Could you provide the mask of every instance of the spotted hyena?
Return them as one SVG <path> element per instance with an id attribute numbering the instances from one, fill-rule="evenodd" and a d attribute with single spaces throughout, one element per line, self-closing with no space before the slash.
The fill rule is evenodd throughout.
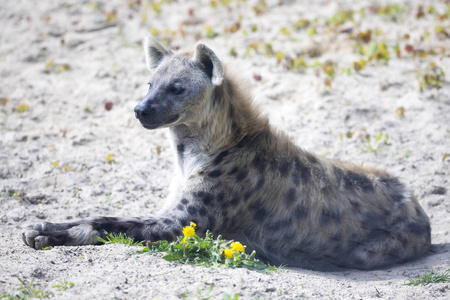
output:
<path id="1" fill-rule="evenodd" d="M 430 225 L 427 215 L 402 182 L 382 170 L 321 158 L 305 151 L 290 141 L 286 135 L 271 128 L 266 117 L 262 116 L 252 102 L 250 93 L 235 74 L 204 44 L 198 43 L 193 51 L 173 52 L 148 35 L 145 41 L 146 62 L 152 72 L 147 95 L 135 108 L 136 117 L 145 129 L 169 128 L 178 168 L 169 199 L 160 213 L 141 218 L 93 217 L 70 223 L 35 222 L 26 226 L 23 233 L 23 240 L 28 246 L 38 249 L 48 246 L 99 244 L 98 237 L 104 237 L 104 232 L 123 233 L 137 240 L 174 240 L 191 221 L 195 222 L 199 233 L 204 234 L 207 229 L 228 239 L 239 240 L 268 262 L 312 269 L 328 270 L 341 267 L 367 269 L 404 262 L 424 254 L 430 249 Z"/>

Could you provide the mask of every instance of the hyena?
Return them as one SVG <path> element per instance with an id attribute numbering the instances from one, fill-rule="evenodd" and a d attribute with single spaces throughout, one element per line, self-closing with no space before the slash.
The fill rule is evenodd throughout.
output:
<path id="1" fill-rule="evenodd" d="M 240 241 L 248 246 L 247 251 L 255 250 L 260 258 L 273 264 L 320 270 L 333 270 L 341 268 L 371 269 L 403 262 L 425 254 L 431 246 L 429 219 L 417 201 L 400 180 L 379 169 L 325 159 L 309 153 L 297 146 L 284 134 L 272 128 L 254 105 L 248 88 L 212 50 L 200 42 L 193 51 L 173 52 L 148 35 L 144 43 L 146 62 L 152 72 L 147 95 L 134 109 L 136 117 L 145 129 L 169 128 L 178 168 L 171 190 L 171 196 L 159 213 L 141 218 L 94 217 L 68 223 L 35 222 L 26 226 L 23 233 L 23 241 L 29 246 L 39 250 L 46 246 L 99 244 L 98 237 L 104 237 L 106 233 L 121 233 L 141 241 L 174 240 L 191 220 L 197 224 L 197 232 L 201 235 L 208 230 L 225 238 Z"/>

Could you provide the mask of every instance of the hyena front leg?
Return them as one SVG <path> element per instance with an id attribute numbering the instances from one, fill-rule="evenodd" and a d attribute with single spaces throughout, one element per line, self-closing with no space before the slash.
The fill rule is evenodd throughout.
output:
<path id="1" fill-rule="evenodd" d="M 32 248 L 39 249 L 50 246 L 65 245 L 84 245 L 101 244 L 98 238 L 105 238 L 106 233 L 122 233 L 136 241 L 155 241 L 163 239 L 170 241 L 174 240 L 177 235 L 181 235 L 183 226 L 189 225 L 189 216 L 177 216 L 137 218 L 93 217 L 74 222 L 66 223 L 59 223 L 37 222 L 31 223 L 25 226 L 22 235 L 24 243 Z"/>

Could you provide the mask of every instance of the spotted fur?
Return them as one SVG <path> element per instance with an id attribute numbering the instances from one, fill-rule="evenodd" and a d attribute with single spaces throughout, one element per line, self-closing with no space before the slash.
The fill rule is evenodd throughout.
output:
<path id="1" fill-rule="evenodd" d="M 340 268 L 370 269 L 407 261 L 425 254 L 430 248 L 430 226 L 428 217 L 403 183 L 383 170 L 323 159 L 305 151 L 291 142 L 286 135 L 270 127 L 267 120 L 253 104 L 248 89 L 232 71 L 205 44 L 197 44 L 194 51 L 173 52 L 151 37 L 147 37 L 145 44 L 146 60 L 152 73 L 148 94 L 135 108 L 136 117 L 146 129 L 169 127 L 178 167 L 171 196 L 160 213 L 144 218 L 115 218 L 97 217 L 64 224 L 40 222 L 27 225 L 23 233 L 24 243 L 38 250 L 46 246 L 96 244 L 105 231 L 125 234 L 138 240 L 173 240 L 190 221 L 196 222 L 198 234 L 204 234 L 207 229 L 228 239 L 239 240 L 268 262 L 312 269 L 329 270 Z"/>

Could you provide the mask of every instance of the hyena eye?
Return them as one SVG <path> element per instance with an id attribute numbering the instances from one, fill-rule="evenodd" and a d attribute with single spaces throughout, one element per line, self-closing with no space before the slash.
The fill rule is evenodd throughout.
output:
<path id="1" fill-rule="evenodd" d="M 170 92 L 175 94 L 178 95 L 182 94 L 184 92 L 184 88 L 183 88 L 179 86 L 173 86 L 169 88 L 169 90 Z"/>

